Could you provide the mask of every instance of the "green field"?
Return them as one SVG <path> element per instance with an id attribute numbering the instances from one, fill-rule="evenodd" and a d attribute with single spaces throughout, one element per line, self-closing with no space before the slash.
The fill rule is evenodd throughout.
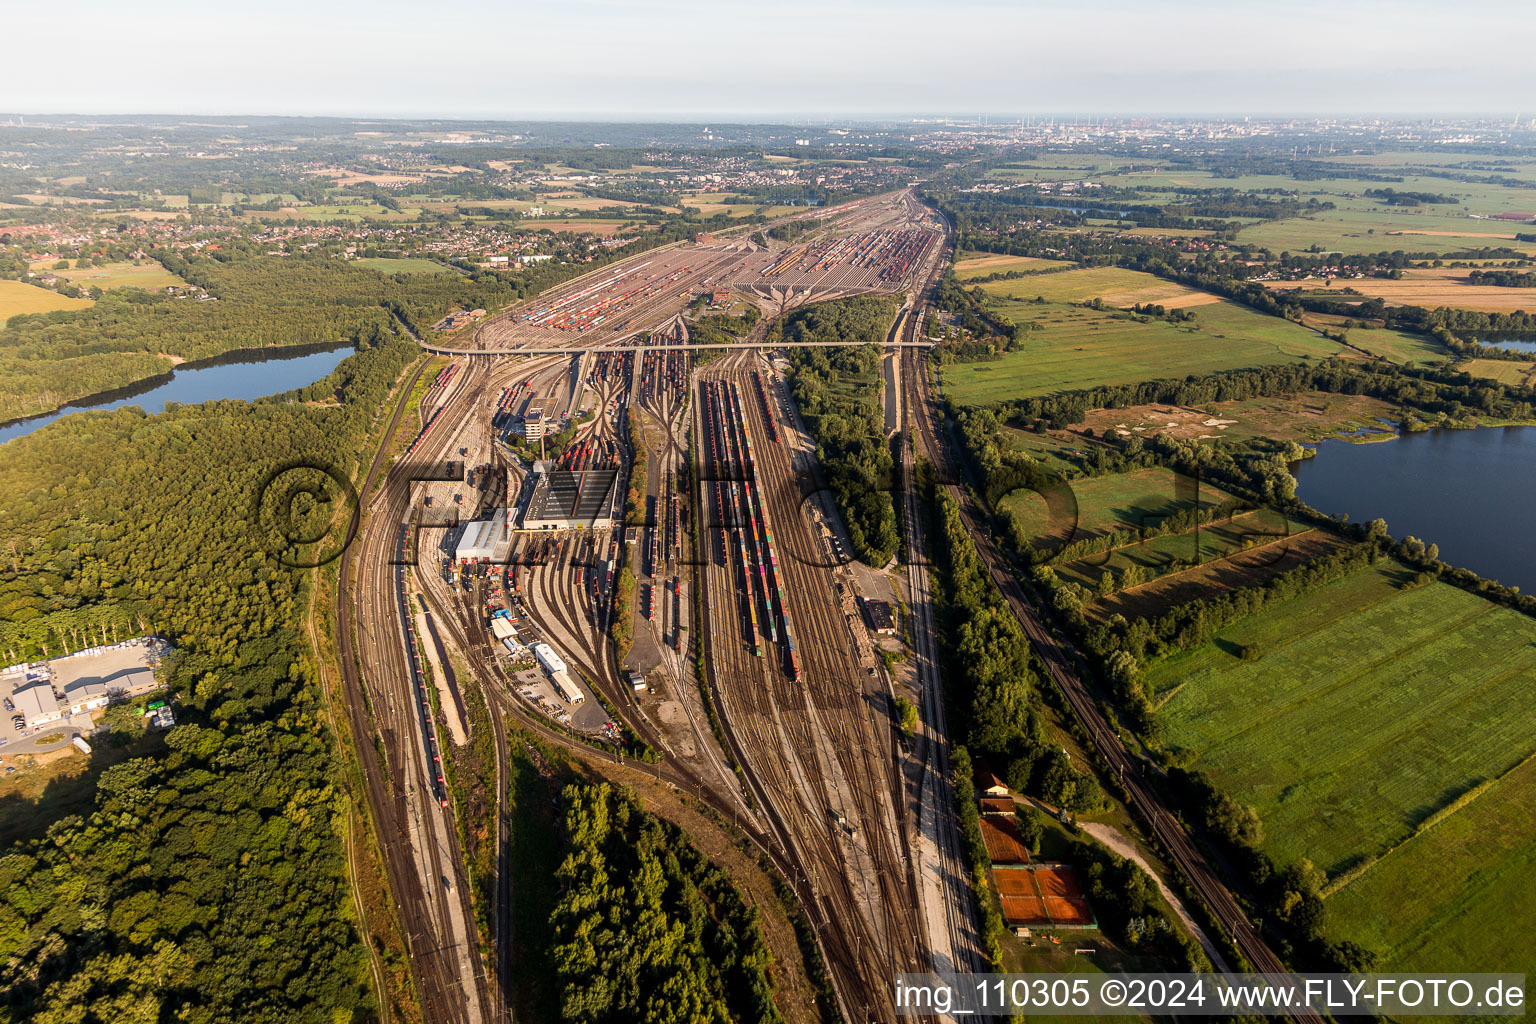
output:
<path id="1" fill-rule="evenodd" d="M 1155 379 L 1177 378 L 1197 374 L 1338 355 L 1340 346 L 1299 325 L 1222 301 L 1196 307 L 1197 320 L 1192 326 L 1151 319 L 1144 322 L 1127 314 L 1097 311 L 1063 304 L 1001 301 L 991 305 L 1017 323 L 1035 322 L 1041 325 L 1020 348 L 995 360 L 951 364 L 939 370 L 945 395 L 961 405 L 987 404 L 1015 398 Z M 1005 283 L 1034 287 L 1079 273 L 1071 271 Z"/>
<path id="2" fill-rule="evenodd" d="M 171 286 L 183 286 L 187 283 L 155 261 L 146 261 L 137 266 L 130 262 L 112 263 L 105 267 L 80 268 L 54 272 L 71 283 L 83 287 L 95 286 L 104 290 L 122 287 L 134 287 L 152 291 Z"/>
<path id="3" fill-rule="evenodd" d="M 1156 536 L 1141 543 L 1131 544 L 1058 566 L 1056 571 L 1059 577 L 1094 589 L 1103 573 L 1107 568 L 1117 576 L 1132 564 L 1142 566 L 1149 580 L 1183 566 L 1175 563 L 1203 563 L 1222 558 L 1256 544 L 1268 543 L 1280 537 L 1293 536 L 1309 529 L 1310 525 L 1269 509 L 1258 510 L 1215 522 L 1188 532 Z"/>
<path id="4" fill-rule="evenodd" d="M 1518 361 L 1483 359 L 1470 359 L 1458 364 L 1457 368 L 1475 376 L 1493 380 L 1506 385 L 1527 385 L 1536 373 L 1536 362 L 1529 363 Z"/>
<path id="5" fill-rule="evenodd" d="M 1151 666 L 1147 675 L 1169 745 L 1191 751 L 1219 788 L 1256 807 L 1265 825 L 1265 849 L 1282 865 L 1305 856 L 1333 876 L 1405 840 L 1433 813 L 1476 785 L 1494 778 L 1536 749 L 1536 621 L 1443 583 L 1403 590 L 1410 573 L 1394 563 L 1383 562 L 1222 629 L 1210 644 Z M 1245 644 L 1257 647 L 1258 660 L 1242 661 L 1236 654 Z"/>
<path id="6" fill-rule="evenodd" d="M 1208 484 L 1196 482 L 1165 467 L 1150 467 L 1136 471 L 1071 481 L 1070 490 L 1077 504 L 1073 521 L 1071 502 L 1052 501 L 1036 492 L 1022 489 L 1006 496 L 1000 501 L 1000 508 L 1013 516 L 1030 537 L 1053 537 L 1064 541 L 1069 533 L 1077 540 L 1110 531 L 1132 529 L 1198 505 L 1205 509 L 1231 499 L 1230 495 Z"/>
<path id="7" fill-rule="evenodd" d="M 987 283 L 981 286 L 988 295 L 1003 299 L 1031 300 L 1041 296 L 1049 302 L 1067 303 L 1078 302 L 1097 297 L 1116 307 L 1127 307 L 1135 303 L 1154 302 L 1173 309 L 1183 304 L 1194 306 L 1220 301 L 1214 296 L 1144 272 L 1114 267 L 1098 267 L 1071 270 L 1053 274 Z"/>
<path id="8" fill-rule="evenodd" d="M 1513 240 L 1518 224 L 1489 219 L 1497 214 L 1536 211 L 1536 202 L 1529 189 L 1414 174 L 1414 168 L 1442 164 L 1438 154 L 1407 153 L 1334 158 L 1337 163 L 1370 165 L 1373 170 L 1390 170 L 1402 179 L 1386 182 L 1365 178 L 1301 180 L 1282 175 L 1241 175 L 1231 179 L 1203 171 L 1184 169 L 1127 171 L 1125 164 L 1105 156 L 1076 158 L 1053 154 L 1035 162 L 1021 162 L 996 169 L 989 176 L 999 180 L 1016 181 L 1087 177 L 1111 187 L 1138 190 L 1128 203 L 1162 206 L 1187 200 L 1171 188 L 1229 188 L 1246 191 L 1277 190 L 1293 193 L 1303 202 L 1312 199 L 1333 204 L 1336 208 L 1278 221 L 1249 220 L 1238 236 L 1240 242 L 1265 246 L 1273 250 L 1303 250 L 1316 243 L 1330 250 L 1355 253 L 1394 250 L 1448 253 L 1487 246 L 1506 246 L 1536 253 L 1536 245 Z M 1435 193 L 1459 199 L 1457 204 L 1427 204 L 1416 207 L 1393 207 L 1363 193 L 1386 187 L 1402 191 Z M 1536 168 L 1527 161 L 1511 178 L 1536 178 Z"/>
<path id="9" fill-rule="evenodd" d="M 1432 363 L 1448 358 L 1451 354 L 1446 348 L 1430 337 L 1392 329 L 1354 330 L 1347 331 L 1347 339 L 1350 345 L 1392 362 Z"/>
<path id="10" fill-rule="evenodd" d="M 405 273 L 412 274 L 420 274 L 455 273 L 451 268 L 431 260 L 416 258 L 396 258 L 378 257 L 376 258 L 363 258 L 356 261 L 360 265 L 387 274 Z"/>
<path id="11" fill-rule="evenodd" d="M 1494 783 L 1457 812 L 1392 851 L 1327 900 L 1330 932 L 1340 939 L 1352 939 L 1382 953 L 1386 971 L 1470 970 L 1528 972 L 1534 957 L 1528 927 L 1536 918 L 1536 761 L 1528 761 Z"/>
<path id="12" fill-rule="evenodd" d="M 0 326 L 12 316 L 57 310 L 78 309 L 93 305 L 89 299 L 71 298 L 37 286 L 18 281 L 0 280 Z"/>

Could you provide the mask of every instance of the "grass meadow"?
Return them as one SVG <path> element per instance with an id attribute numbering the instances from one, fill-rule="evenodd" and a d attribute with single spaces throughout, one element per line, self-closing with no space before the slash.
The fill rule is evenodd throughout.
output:
<path id="1" fill-rule="evenodd" d="M 1219 631 L 1211 643 L 1150 666 L 1147 676 L 1169 745 L 1187 750 L 1223 790 L 1256 807 L 1265 824 L 1265 848 L 1281 864 L 1306 856 L 1334 877 L 1402 842 L 1433 814 L 1468 791 L 1502 774 L 1536 748 L 1536 621 L 1442 582 L 1405 590 L 1410 574 L 1396 563 L 1384 561 Z M 1237 653 L 1250 644 L 1260 653 L 1256 660 L 1242 660 Z"/>
<path id="2" fill-rule="evenodd" d="M 940 370 L 945 395 L 961 405 L 981 405 L 1017 398 L 1148 380 L 1328 357 L 1340 353 L 1340 346 L 1297 324 L 1258 313 L 1221 300 L 1196 307 L 1197 323 L 1189 325 L 1056 303 L 1001 301 L 992 305 L 1018 323 L 1035 322 L 1040 326 L 1020 348 L 997 359 L 947 365 Z M 1001 283 L 1034 287 L 1079 273 L 1071 271 Z"/>
<path id="3" fill-rule="evenodd" d="M 1529 924 L 1536 916 L 1536 760 L 1527 760 L 1478 794 L 1471 802 L 1375 861 L 1363 873 L 1328 897 L 1329 929 L 1336 937 L 1360 942 L 1382 954 L 1386 971 L 1457 970 L 1526 972 L 1536 960 L 1536 944 L 1530 937 Z"/>

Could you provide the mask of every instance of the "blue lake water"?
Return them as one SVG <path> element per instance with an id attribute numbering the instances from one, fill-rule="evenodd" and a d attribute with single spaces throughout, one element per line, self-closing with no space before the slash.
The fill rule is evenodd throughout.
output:
<path id="1" fill-rule="evenodd" d="M 82 410 L 109 410 L 136 404 L 150 414 L 162 412 L 167 402 L 194 404 L 219 399 L 251 400 L 309 385 L 327 376 L 354 349 L 344 345 L 319 351 L 309 348 L 300 351 L 233 354 L 200 364 L 184 364 L 169 376 L 74 403 L 54 413 L 20 420 L 0 426 L 0 444 L 21 437 L 63 417 Z"/>
<path id="2" fill-rule="evenodd" d="M 1399 539 L 1410 535 L 1438 546 L 1441 560 L 1527 592 L 1536 591 L 1536 531 L 1531 528 L 1536 507 L 1536 426 L 1465 430 L 1433 430 L 1366 445 L 1324 441 L 1315 457 L 1295 466 L 1298 498 L 1327 514 L 1348 513 L 1351 523 L 1384 518 L 1392 536 Z"/>
<path id="3" fill-rule="evenodd" d="M 1503 348 L 1511 351 L 1536 353 L 1536 339 L 1508 339 L 1488 338 L 1486 339 L 1479 339 L 1481 344 L 1488 347 Z"/>

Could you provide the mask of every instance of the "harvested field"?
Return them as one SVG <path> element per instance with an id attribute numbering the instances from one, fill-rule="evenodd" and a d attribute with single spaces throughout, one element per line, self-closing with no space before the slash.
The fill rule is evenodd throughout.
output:
<path id="1" fill-rule="evenodd" d="M 981 254 L 970 256 L 956 263 L 954 269 L 956 278 L 961 281 L 967 281 L 997 273 L 1017 271 L 1036 271 L 1071 266 L 1070 262 L 1040 258 L 993 254 Z"/>
<path id="2" fill-rule="evenodd" d="M 1310 532 L 1309 525 L 1270 509 L 1255 509 L 1181 533 L 1152 536 L 1141 542 L 1129 544 L 1072 561 L 1057 567 L 1058 576 L 1092 589 L 1097 587 L 1104 572 L 1109 571 L 1118 582 L 1131 565 L 1137 566 L 1147 580 L 1233 556 L 1240 562 L 1253 561 L 1243 556 L 1289 537 L 1300 537 Z"/>
<path id="3" fill-rule="evenodd" d="M 18 281 L 0 280 L 0 327 L 11 317 L 15 315 L 85 308 L 93 304 L 90 299 L 71 298 L 37 286 Z"/>
<path id="4" fill-rule="evenodd" d="M 1378 297 L 1392 305 L 1414 305 L 1433 309 L 1444 306 L 1488 312 L 1536 311 L 1536 290 L 1477 284 L 1469 282 L 1470 268 L 1405 269 L 1401 280 L 1373 279 L 1340 280 L 1325 289 L 1321 281 L 1267 282 L 1266 286 L 1275 291 L 1295 290 L 1337 299 L 1352 298 L 1342 292 L 1347 288 L 1359 292 L 1361 299 Z M 1362 334 L 1361 340 L 1368 340 L 1369 335 Z M 1510 235 L 1493 237 L 1514 238 Z"/>
<path id="5" fill-rule="evenodd" d="M 1350 543 L 1334 534 L 1313 530 L 1240 550 L 1226 557 L 1192 568 L 1164 575 L 1142 586 L 1116 593 L 1107 598 L 1091 602 L 1084 610 L 1090 617 L 1102 620 L 1119 613 L 1128 619 L 1157 617 L 1180 604 L 1210 596 L 1213 592 L 1248 587 Z"/>

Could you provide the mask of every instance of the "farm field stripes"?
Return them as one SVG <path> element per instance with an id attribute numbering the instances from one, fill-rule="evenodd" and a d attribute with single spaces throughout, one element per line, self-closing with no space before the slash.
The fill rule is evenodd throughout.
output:
<path id="1" fill-rule="evenodd" d="M 1386 971 L 1437 970 L 1447 963 L 1475 963 L 1481 971 L 1529 970 L 1529 946 L 1511 942 L 1508 927 L 1536 919 L 1536 758 L 1522 763 L 1451 815 L 1394 849 L 1326 901 L 1333 933 L 1382 951 Z"/>
<path id="2" fill-rule="evenodd" d="M 1148 680 L 1160 690 L 1177 688 L 1160 713 L 1170 744 L 1190 750 L 1224 790 L 1256 807 L 1266 826 L 1266 847 L 1280 864 L 1305 855 L 1334 875 L 1400 841 L 1439 806 L 1509 768 L 1536 745 L 1536 622 L 1444 583 L 1401 589 L 1409 574 L 1395 563 L 1380 563 L 1219 632 L 1211 645 L 1153 668 Z M 1244 661 L 1229 651 L 1253 645 L 1258 659 Z"/>

